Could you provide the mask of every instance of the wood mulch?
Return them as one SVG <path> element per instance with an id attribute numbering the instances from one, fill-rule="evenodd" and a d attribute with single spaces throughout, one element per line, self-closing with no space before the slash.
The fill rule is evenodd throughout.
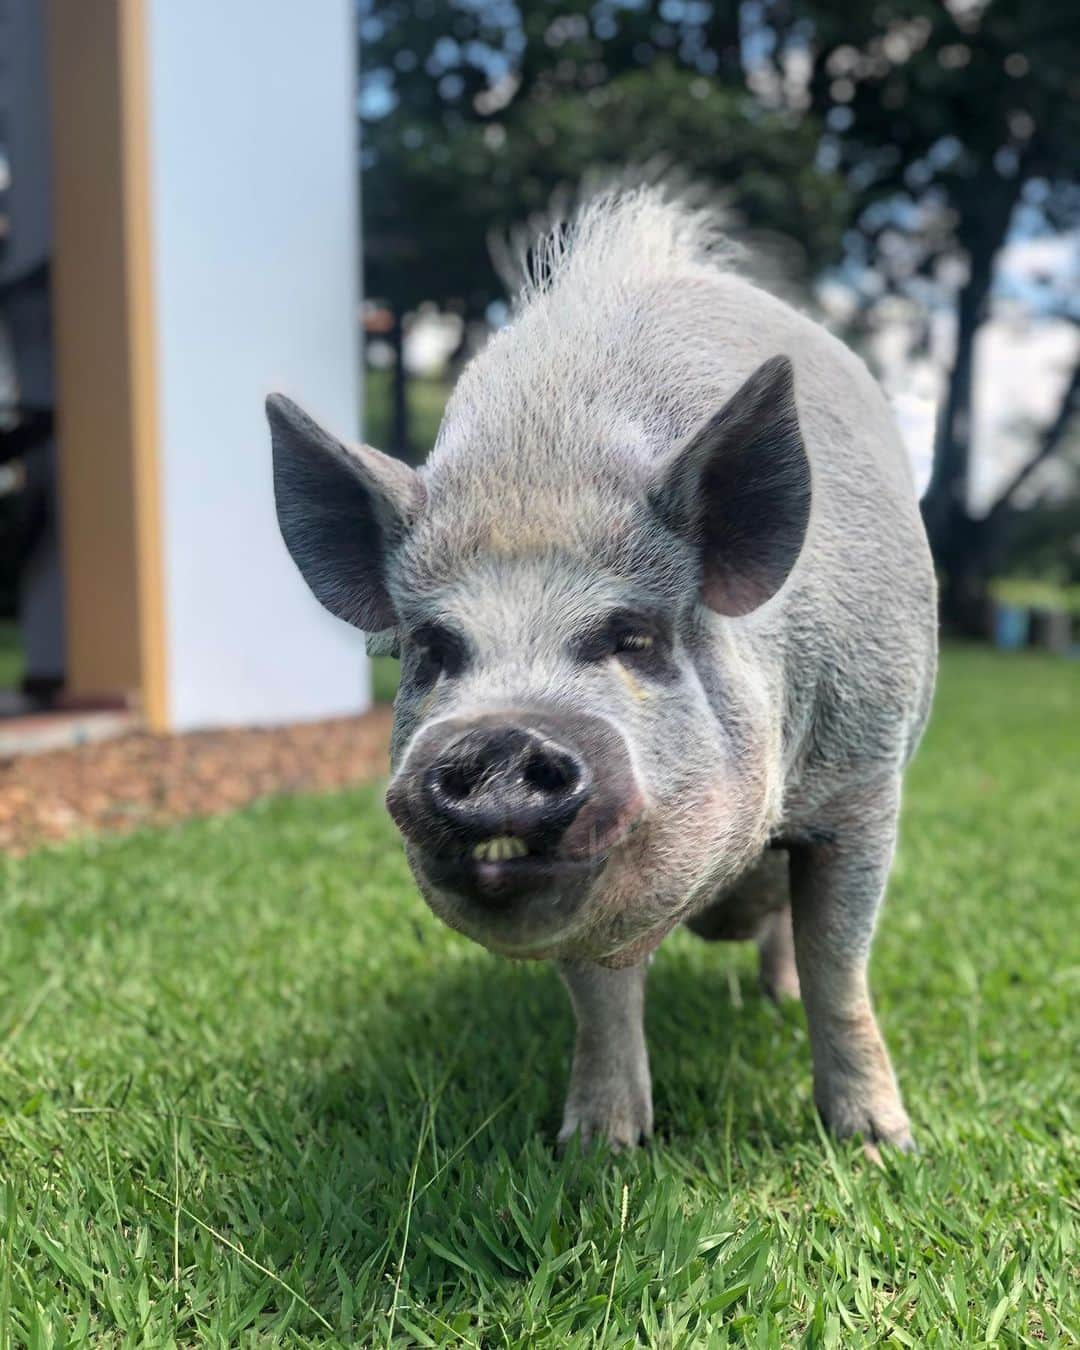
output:
<path id="1" fill-rule="evenodd" d="M 391 709 L 378 707 L 362 716 L 275 728 L 250 728 L 167 735 L 138 732 L 98 744 L 0 759 L 0 851 L 19 854 L 39 845 L 90 832 L 117 831 L 231 810 L 268 795 L 335 789 L 367 781 L 387 772 Z"/>

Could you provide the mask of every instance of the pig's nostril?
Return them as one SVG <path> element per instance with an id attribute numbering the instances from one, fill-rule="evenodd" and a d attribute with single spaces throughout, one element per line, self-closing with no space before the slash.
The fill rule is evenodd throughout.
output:
<path id="1" fill-rule="evenodd" d="M 574 790 L 580 778 L 579 766 L 571 756 L 548 747 L 537 747 L 528 755 L 523 768 L 524 781 L 531 787 L 545 794 L 565 793 Z"/>
<path id="2" fill-rule="evenodd" d="M 477 764 L 465 761 L 444 766 L 438 773 L 437 778 L 438 786 L 444 796 L 454 801 L 464 801 L 471 795 L 481 776 Z"/>

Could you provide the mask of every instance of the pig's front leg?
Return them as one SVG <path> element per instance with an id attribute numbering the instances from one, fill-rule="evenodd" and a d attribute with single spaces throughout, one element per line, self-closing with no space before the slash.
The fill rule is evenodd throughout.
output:
<path id="1" fill-rule="evenodd" d="M 796 960 L 813 1056 L 815 1102 L 826 1123 L 840 1137 L 861 1134 L 871 1153 L 879 1141 L 910 1151 L 915 1146 L 889 1058 L 872 1009 L 867 981 L 867 965 L 877 911 L 883 896 L 895 843 L 900 784 L 893 782 L 854 794 L 835 806 L 828 822 L 829 842 L 793 849 L 791 875 Z"/>
<path id="2" fill-rule="evenodd" d="M 557 967 L 572 1000 L 577 1026 L 574 1055 L 562 1126 L 558 1138 L 561 1146 L 579 1132 L 583 1146 L 595 1138 L 603 1138 L 615 1150 L 640 1144 L 651 1135 L 653 1122 L 650 1077 L 644 1031 L 645 965 L 613 970 L 586 963 L 559 962 Z"/>

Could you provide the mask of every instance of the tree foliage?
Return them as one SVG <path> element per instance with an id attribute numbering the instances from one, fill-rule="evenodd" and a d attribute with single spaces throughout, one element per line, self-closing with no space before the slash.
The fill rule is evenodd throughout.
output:
<path id="1" fill-rule="evenodd" d="M 368 293 L 408 310 L 427 298 L 475 315 L 503 293 L 488 252 L 488 235 L 547 209 L 554 193 L 575 187 L 587 172 L 669 163 L 722 190 L 735 218 L 756 229 L 786 236 L 795 271 L 811 271 L 836 253 L 847 214 L 840 176 L 814 163 L 821 130 L 799 110 L 765 108 L 736 75 L 742 69 L 737 4 L 634 4 L 571 0 L 509 4 L 454 0 L 450 3 L 365 1 L 361 26 L 364 221 Z"/>
<path id="2" fill-rule="evenodd" d="M 1049 232 L 1080 227 L 1080 19 L 1074 0 L 783 0 L 767 0 L 764 13 L 773 33 L 772 63 L 780 71 L 795 58 L 808 62 L 808 106 L 825 126 L 824 154 L 842 172 L 851 194 L 852 229 L 847 238 L 847 255 L 873 281 L 914 297 L 927 307 L 944 299 L 956 307 L 955 349 L 939 423 L 933 478 L 923 509 L 935 554 L 946 579 L 945 617 L 961 628 L 979 625 L 989 571 L 1004 557 L 1006 532 L 1016 513 L 1006 498 L 984 518 L 974 517 L 968 503 L 976 333 L 991 311 L 997 257 L 1012 231 Z M 1076 403 L 1075 378 L 1065 381 L 1062 408 L 1031 452 L 1044 458 L 1062 445 Z M 1080 321 L 1080 303 L 1075 295 L 1058 297 L 1060 311 Z"/>
<path id="3" fill-rule="evenodd" d="M 1074 0 L 615 0 L 361 0 L 361 114 L 364 121 L 364 211 L 368 293 L 403 311 L 427 299 L 478 315 L 502 292 L 488 252 L 488 235 L 544 210 L 556 190 L 574 184 L 590 169 L 665 161 L 722 190 L 735 217 L 751 229 L 785 238 L 793 272 L 811 275 L 834 264 L 869 306 L 885 291 L 905 295 L 928 314 L 946 304 L 956 312 L 956 338 L 925 511 L 952 618 L 963 625 L 977 609 L 1016 513 L 1011 502 L 977 520 L 968 505 L 975 339 L 992 306 L 997 258 L 1009 235 L 1080 228 L 1080 20 Z M 1059 416 L 1032 444 L 1042 458 L 1066 445 L 1077 385 L 1072 380 Z M 1060 295 L 1058 311 L 1080 322 L 1080 300 Z"/>

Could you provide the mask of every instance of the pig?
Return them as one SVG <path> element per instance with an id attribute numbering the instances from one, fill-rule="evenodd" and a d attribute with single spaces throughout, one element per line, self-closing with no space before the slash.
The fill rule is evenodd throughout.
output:
<path id="1" fill-rule="evenodd" d="M 681 923 L 704 937 L 758 941 L 763 988 L 775 998 L 802 996 L 809 1033 L 816 1108 L 836 1135 L 911 1150 L 913 1136 L 868 993 L 867 958 L 896 843 L 902 776 L 928 716 L 936 665 L 936 584 L 908 461 L 884 395 L 862 362 L 827 330 L 747 279 L 709 212 L 654 186 L 602 193 L 537 245 L 511 322 L 488 341 L 459 377 L 429 459 L 418 471 L 365 446 L 346 446 L 278 393 L 268 399 L 277 510 L 285 544 L 317 599 L 400 657 L 387 802 L 426 904 L 450 927 L 506 957 L 554 960 L 570 995 L 577 1031 L 560 1139 L 604 1140 L 615 1150 L 647 1141 L 654 1126 L 643 1016 L 647 963 L 664 936 Z"/>

